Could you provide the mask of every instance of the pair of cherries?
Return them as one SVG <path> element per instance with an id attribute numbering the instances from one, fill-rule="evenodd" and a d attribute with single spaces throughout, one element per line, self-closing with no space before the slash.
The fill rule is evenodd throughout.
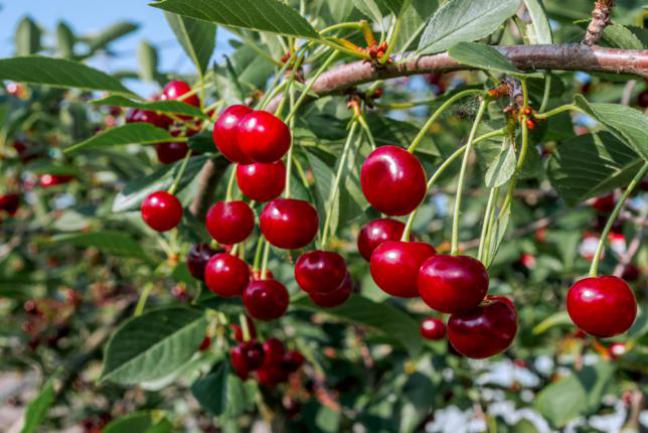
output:
<path id="1" fill-rule="evenodd" d="M 289 375 L 297 371 L 304 364 L 304 357 L 297 351 L 287 351 L 283 343 L 279 340 L 275 338 L 270 338 L 262 344 L 255 340 L 251 340 L 246 342 L 242 342 L 230 350 L 230 360 L 232 367 L 235 372 L 241 379 L 245 380 L 249 378 L 251 373 L 256 373 L 256 378 L 260 384 L 269 387 L 273 387 L 288 380 Z"/>
<path id="2" fill-rule="evenodd" d="M 344 259 L 340 254 L 328 251 L 314 250 L 302 254 L 298 259 L 295 265 L 294 273 L 296 281 L 300 288 L 307 293 L 309 297 L 316 305 L 326 308 L 336 307 L 344 303 L 351 295 L 353 284 Z"/>

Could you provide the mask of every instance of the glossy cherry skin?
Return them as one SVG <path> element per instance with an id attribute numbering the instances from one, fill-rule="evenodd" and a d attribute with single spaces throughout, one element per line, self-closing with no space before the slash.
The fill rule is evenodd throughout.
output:
<path id="1" fill-rule="evenodd" d="M 71 181 L 74 177 L 70 175 L 43 174 L 39 177 L 39 183 L 42 188 L 47 188 L 67 183 Z"/>
<path id="2" fill-rule="evenodd" d="M 326 293 L 334 291 L 341 285 L 347 274 L 347 268 L 343 257 L 339 253 L 317 250 L 304 253 L 297 259 L 294 272 L 295 278 L 300 288 L 307 292 L 318 293 Z"/>
<path id="3" fill-rule="evenodd" d="M 358 235 L 357 242 L 358 250 L 364 259 L 369 261 L 373 252 L 382 242 L 389 241 L 400 241 L 405 227 L 402 222 L 387 218 L 381 218 L 369 222 L 361 229 Z M 414 240 L 411 235 L 409 240 Z"/>
<path id="4" fill-rule="evenodd" d="M 341 305 L 348 300 L 352 293 L 353 283 L 349 274 L 347 273 L 344 279 L 338 288 L 330 292 L 312 292 L 308 293 L 310 299 L 317 305 L 324 308 L 332 308 Z"/>
<path id="5" fill-rule="evenodd" d="M 254 162 L 265 162 L 269 163 L 281 159 L 287 152 L 291 144 L 291 134 L 289 129 L 285 123 L 271 113 L 265 111 L 257 110 L 246 115 L 241 121 L 238 127 L 237 141 L 240 150 Z"/>
<path id="6" fill-rule="evenodd" d="M 170 230 L 176 227 L 180 222 L 183 213 L 182 206 L 178 199 L 173 195 L 165 191 L 156 191 L 147 196 L 141 205 L 141 214 L 142 218 L 147 225 L 158 232 L 162 232 Z"/>
<path id="7" fill-rule="evenodd" d="M 384 291 L 393 296 L 409 298 L 418 296 L 417 280 L 419 268 L 424 261 L 436 253 L 435 249 L 427 243 L 419 242 L 385 241 L 375 249 L 370 259 L 370 272 L 376 284 Z"/>
<path id="8" fill-rule="evenodd" d="M 286 351 L 283 343 L 279 340 L 275 338 L 270 338 L 263 343 L 264 359 L 263 366 L 278 365 L 283 361 Z"/>
<path id="9" fill-rule="evenodd" d="M 286 178 L 286 168 L 283 161 L 279 160 L 271 163 L 262 163 L 238 164 L 236 168 L 236 177 L 239 188 L 244 195 L 253 200 L 260 202 L 265 202 L 271 200 L 280 196 L 284 189 Z"/>
<path id="10" fill-rule="evenodd" d="M 223 111 L 216 122 L 213 129 L 212 137 L 216 147 L 229 161 L 245 164 L 252 163 L 251 159 L 243 153 L 238 144 L 237 140 L 238 126 L 242 118 L 254 110 L 244 105 L 232 105 Z"/>
<path id="11" fill-rule="evenodd" d="M 191 246 L 186 258 L 186 264 L 191 275 L 195 278 L 200 280 L 204 280 L 206 265 L 212 256 L 219 252 L 206 243 L 199 243 Z"/>
<path id="12" fill-rule="evenodd" d="M 251 233 L 254 227 L 254 213 L 247 203 L 240 201 L 219 201 L 209 209 L 206 218 L 206 228 L 210 235 L 219 243 L 228 245 L 237 243 L 246 239 Z"/>
<path id="13" fill-rule="evenodd" d="M 644 90 L 638 95 L 637 99 L 637 103 L 639 107 L 644 108 L 648 108 L 648 90 Z"/>
<path id="14" fill-rule="evenodd" d="M 441 319 L 432 317 L 428 317 L 421 322 L 420 329 L 420 333 L 423 338 L 434 341 L 443 339 L 446 334 L 446 327 L 444 323 Z"/>
<path id="15" fill-rule="evenodd" d="M 586 332 L 597 337 L 611 337 L 627 331 L 635 320 L 637 312 L 637 303 L 634 293 L 624 280 L 614 276 L 602 276 L 585 278 L 575 283 L 569 290 L 567 297 L 567 310 L 572 321 L 580 328 Z"/>
<path id="16" fill-rule="evenodd" d="M 206 266 L 205 271 L 205 282 L 208 288 L 214 293 L 224 297 L 229 297 L 240 296 L 244 291 L 250 279 L 249 267 L 244 261 L 237 257 L 227 253 L 219 253 L 211 257 Z"/>
<path id="17" fill-rule="evenodd" d="M 172 123 L 170 118 L 152 111 L 136 109 L 132 109 L 127 112 L 125 119 L 127 123 L 147 123 L 152 125 L 163 129 L 167 129 Z"/>
<path id="18" fill-rule="evenodd" d="M 448 338 L 454 349 L 465 356 L 475 359 L 483 359 L 501 353 L 509 347 L 517 332 L 517 313 L 512 303 L 508 298 L 495 296 L 487 298 L 484 303 L 468 311 L 451 315 L 447 326 Z"/>
<path id="19" fill-rule="evenodd" d="M 244 351 L 241 345 L 236 346 L 230 350 L 230 362 L 235 373 L 243 380 L 247 379 L 250 372 L 248 368 Z"/>
<path id="20" fill-rule="evenodd" d="M 486 269 L 481 262 L 473 258 L 465 256 L 436 255 L 426 260 L 420 268 L 417 281 L 419 293 L 424 302 L 433 309 L 445 313 L 455 313 L 472 309 L 478 305 L 484 298 L 488 290 L 489 280 Z"/>
<path id="21" fill-rule="evenodd" d="M 157 156 L 159 162 L 163 164 L 170 164 L 180 160 L 184 158 L 188 152 L 188 147 L 187 143 L 183 142 L 171 142 L 167 143 L 159 143 L 155 145 L 156 152 Z"/>
<path id="22" fill-rule="evenodd" d="M 11 216 L 15 215 L 20 205 L 20 195 L 13 193 L 8 193 L 0 196 L 0 211 L 3 211 L 7 213 Z"/>
<path id="23" fill-rule="evenodd" d="M 200 107 L 200 101 L 199 97 L 195 94 L 186 98 L 181 99 L 181 97 L 192 90 L 190 85 L 184 81 L 180 80 L 173 80 L 166 84 L 162 92 L 161 99 L 164 100 L 176 100 L 180 99 L 187 104 L 192 105 L 196 107 Z"/>
<path id="24" fill-rule="evenodd" d="M 281 364 L 283 369 L 288 372 L 292 373 L 298 370 L 304 364 L 305 360 L 304 356 L 300 352 L 292 350 L 294 351 L 289 351 L 285 353 L 284 357 Z"/>
<path id="25" fill-rule="evenodd" d="M 266 321 L 272 320 L 281 317 L 286 312 L 289 302 L 289 294 L 284 285 L 275 280 L 258 280 L 250 282 L 243 292 L 243 303 L 249 315 L 256 319 Z"/>
<path id="26" fill-rule="evenodd" d="M 420 204 L 426 193 L 426 177 L 423 167 L 417 158 L 406 150 L 400 147 L 390 145 L 377 148 L 367 158 L 363 164 L 360 177 L 362 190 L 369 203 L 378 210 L 388 215 L 394 216 L 409 214 Z"/>
<path id="27" fill-rule="evenodd" d="M 309 203 L 303 200 L 283 198 L 279 198 L 271 201 L 264 207 L 260 217 L 260 227 L 261 231 L 271 245 L 276 247 L 286 249 L 296 249 L 304 247 L 310 243 L 315 237 L 319 228 L 319 218 L 316 209 Z"/>

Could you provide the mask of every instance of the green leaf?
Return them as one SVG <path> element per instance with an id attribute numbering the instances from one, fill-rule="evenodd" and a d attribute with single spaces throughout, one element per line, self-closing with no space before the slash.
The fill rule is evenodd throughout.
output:
<path id="1" fill-rule="evenodd" d="M 111 338 L 107 345 L 101 379 L 121 384 L 132 384 L 159 379 L 165 377 L 191 358 L 196 352 L 205 334 L 206 328 L 206 320 L 202 311 L 178 307 L 173 307 L 147 312 L 124 323 Z"/>
<path id="2" fill-rule="evenodd" d="M 135 31 L 140 27 L 136 24 L 131 22 L 118 22 L 101 31 L 100 33 L 88 39 L 88 44 L 92 52 L 105 48 L 110 43 Z"/>
<path id="3" fill-rule="evenodd" d="M 55 393 L 53 385 L 53 379 L 49 379 L 40 392 L 27 406 L 24 417 L 24 423 L 20 433 L 34 433 L 44 420 L 48 410 L 55 400 Z"/>
<path id="4" fill-rule="evenodd" d="M 552 44 L 553 40 L 552 31 L 547 17 L 542 4 L 540 0 L 523 0 L 525 4 L 531 20 L 531 22 L 527 28 L 527 34 L 531 43 L 534 44 Z"/>
<path id="5" fill-rule="evenodd" d="M 165 11 L 164 13 L 165 17 L 176 37 L 186 53 L 192 61 L 202 76 L 207 70 L 215 46 L 216 28 L 214 24 L 194 19 Z"/>
<path id="6" fill-rule="evenodd" d="M 250 29 L 308 38 L 318 39 L 319 35 L 308 22 L 297 11 L 278 0 L 239 0 L 235 1 L 225 0 L 161 0 L 149 5 L 167 11 L 209 22 Z"/>
<path id="7" fill-rule="evenodd" d="M 152 412 L 136 412 L 113 420 L 100 431 L 104 433 L 168 433 L 172 431 L 173 425 L 165 418 L 159 419 L 159 415 Z"/>
<path id="8" fill-rule="evenodd" d="M 36 23 L 30 17 L 24 17 L 19 23 L 15 35 L 15 51 L 17 56 L 27 56 L 36 53 L 41 50 L 41 40 L 42 32 Z"/>
<path id="9" fill-rule="evenodd" d="M 157 49 L 152 45 L 146 41 L 141 41 L 138 47 L 137 54 L 140 70 L 140 75 L 143 80 L 149 81 L 153 81 L 158 74 L 158 56 Z"/>
<path id="10" fill-rule="evenodd" d="M 383 15 L 377 3 L 373 0 L 352 0 L 355 7 L 360 11 L 367 17 L 371 19 L 375 23 L 382 24 Z"/>
<path id="11" fill-rule="evenodd" d="M 396 308 L 386 303 L 378 303 L 358 295 L 352 295 L 343 305 L 329 309 L 321 309 L 311 302 L 307 296 L 300 296 L 290 301 L 293 307 L 322 312 L 346 321 L 357 324 L 363 324 L 381 332 L 403 347 L 413 356 L 417 355 L 422 349 L 421 339 L 418 332 L 419 324 L 411 316 Z"/>
<path id="12" fill-rule="evenodd" d="M 155 191 L 162 190 L 167 190 L 171 185 L 183 161 L 178 161 L 171 165 L 161 167 L 150 175 L 135 178 L 125 186 L 121 192 L 117 194 L 113 202 L 112 211 L 116 213 L 120 212 L 133 211 L 139 210 L 142 202 L 148 195 Z M 178 193 L 186 187 L 194 180 L 206 162 L 207 157 L 203 155 L 191 157 L 187 164 L 185 172 L 178 185 Z"/>
<path id="13" fill-rule="evenodd" d="M 484 265 L 488 268 L 496 257 L 498 251 L 503 241 L 510 221 L 511 211 L 511 202 L 509 201 L 506 207 L 500 209 L 496 215 L 499 216 L 493 224 L 492 229 L 491 242 L 490 242 L 488 254 L 484 261 Z"/>
<path id="14" fill-rule="evenodd" d="M 221 362 L 214 370 L 204 377 L 195 381 L 191 387 L 191 391 L 194 396 L 201 406 L 215 416 L 226 415 L 230 417 L 235 417 L 252 408 L 254 404 L 254 391 L 253 386 L 242 382 L 240 378 L 231 373 L 228 362 Z"/>
<path id="15" fill-rule="evenodd" d="M 467 65 L 478 68 L 510 74 L 520 74 L 521 72 L 511 64 L 507 58 L 494 48 L 485 44 L 469 42 L 461 42 L 449 48 L 448 53 L 451 57 L 460 62 Z"/>
<path id="16" fill-rule="evenodd" d="M 117 79 L 105 73 L 74 61 L 40 56 L 24 56 L 4 59 L 0 59 L 0 80 L 9 80 L 28 83 L 50 85 L 55 87 L 70 88 L 79 88 L 85 90 L 93 90 L 108 91 L 131 96 L 135 95 L 129 90 Z"/>
<path id="17" fill-rule="evenodd" d="M 397 41 L 396 49 L 400 51 L 404 51 L 408 49 L 413 45 L 417 44 L 426 22 L 438 7 L 438 0 L 410 0 L 405 6 L 400 18 L 401 22 L 401 28 L 400 35 Z"/>
<path id="18" fill-rule="evenodd" d="M 63 152 L 69 154 L 85 148 L 117 146 L 131 144 L 153 144 L 163 142 L 171 142 L 178 141 L 178 137 L 174 137 L 164 129 L 156 127 L 147 123 L 132 123 L 108 129 L 80 143 L 65 148 Z"/>
<path id="19" fill-rule="evenodd" d="M 326 208 L 335 176 L 335 171 L 336 157 L 332 154 L 317 148 L 305 148 L 307 157 L 315 178 L 316 202 L 319 215 L 326 215 L 327 210 Z M 334 234 L 338 227 L 340 208 L 340 194 L 339 193 L 333 203 L 330 227 L 330 233 Z M 320 218 L 320 224 L 324 225 L 324 218 Z"/>
<path id="20" fill-rule="evenodd" d="M 509 181 L 515 172 L 516 164 L 516 157 L 514 147 L 509 137 L 505 137 L 499 153 L 489 167 L 486 173 L 485 178 L 486 186 L 491 188 L 503 185 Z"/>
<path id="21" fill-rule="evenodd" d="M 579 416 L 591 413 L 598 409 L 603 395 L 613 375 L 615 368 L 608 362 L 600 361 L 593 366 L 586 366 L 579 372 L 566 377 L 548 386 L 537 395 L 534 406 L 554 427 L 563 427 L 571 420 Z"/>
<path id="22" fill-rule="evenodd" d="M 57 25 L 56 33 L 57 39 L 57 51 L 60 56 L 67 59 L 70 59 L 74 57 L 74 46 L 76 42 L 76 37 L 71 29 L 67 23 L 60 21 Z"/>
<path id="23" fill-rule="evenodd" d="M 470 0 L 449 0 L 440 7 L 427 23 L 424 31 L 419 42 L 418 53 L 434 53 L 443 51 L 456 44 L 463 41 L 473 41 L 488 36 L 516 12 L 522 0 L 481 0 L 477 2 Z"/>
<path id="24" fill-rule="evenodd" d="M 55 235 L 50 242 L 53 246 L 62 244 L 71 245 L 78 247 L 94 247 L 107 254 L 123 257 L 143 258 L 147 258 L 146 253 L 140 243 L 127 233 L 115 231 L 97 231 L 88 233 Z"/>
<path id="25" fill-rule="evenodd" d="M 639 155 L 613 135 L 607 132 L 578 136 L 559 144 L 550 157 L 547 169 L 550 181 L 554 187 L 569 205 L 575 205 L 589 198 L 601 195 L 628 184 L 642 166 L 643 162 Z"/>
<path id="26" fill-rule="evenodd" d="M 606 26 L 603 33 L 603 39 L 614 47 L 624 49 L 644 50 L 645 46 L 636 34 L 626 27 L 617 23 Z"/>
<path id="27" fill-rule="evenodd" d="M 151 111 L 156 111 L 166 113 L 185 115 L 209 120 L 209 116 L 203 113 L 199 108 L 178 100 L 167 100 L 140 102 L 132 100 L 122 96 L 112 95 L 103 98 L 91 101 L 93 104 L 100 105 L 125 107 L 134 108 Z"/>
<path id="28" fill-rule="evenodd" d="M 593 117 L 621 139 L 628 144 L 641 156 L 648 161 L 648 117 L 641 112 L 633 108 L 618 104 L 602 103 L 590 103 L 580 95 L 575 96 L 576 105 Z"/>

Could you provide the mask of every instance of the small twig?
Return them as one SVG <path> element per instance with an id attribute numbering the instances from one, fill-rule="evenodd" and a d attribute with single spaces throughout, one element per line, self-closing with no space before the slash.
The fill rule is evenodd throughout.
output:
<path id="1" fill-rule="evenodd" d="M 605 28 L 610 23 L 610 17 L 614 4 L 614 0 L 596 0 L 592 15 L 592 19 L 587 28 L 583 43 L 588 46 L 594 46 L 601 38 Z"/>
<path id="2" fill-rule="evenodd" d="M 636 80 L 629 80 L 625 85 L 621 101 L 621 104 L 627 106 L 630 104 L 632 97 L 633 92 L 636 86 L 637 82 Z"/>

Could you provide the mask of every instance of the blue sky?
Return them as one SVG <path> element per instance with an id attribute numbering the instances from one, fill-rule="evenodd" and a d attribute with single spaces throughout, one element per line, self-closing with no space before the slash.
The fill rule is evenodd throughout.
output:
<path id="1" fill-rule="evenodd" d="M 138 45 L 143 38 L 158 47 L 160 56 L 160 70 L 165 71 L 171 70 L 182 72 L 189 72 L 193 70 L 191 63 L 177 43 L 173 34 L 168 26 L 161 10 L 148 6 L 147 0 L 0 0 L 0 57 L 7 57 L 13 55 L 13 35 L 18 21 L 26 15 L 30 16 L 48 32 L 53 32 L 59 19 L 66 21 L 77 34 L 95 33 L 118 21 L 130 21 L 140 24 L 139 30 L 115 43 L 112 47 L 119 55 L 119 59 L 97 58 L 92 65 L 107 72 L 125 68 L 132 69 L 137 67 L 136 52 Z M 224 32 L 219 30 L 215 59 L 220 61 L 228 46 Z M 149 86 L 130 86 L 135 90 L 146 94 L 154 90 Z"/>

